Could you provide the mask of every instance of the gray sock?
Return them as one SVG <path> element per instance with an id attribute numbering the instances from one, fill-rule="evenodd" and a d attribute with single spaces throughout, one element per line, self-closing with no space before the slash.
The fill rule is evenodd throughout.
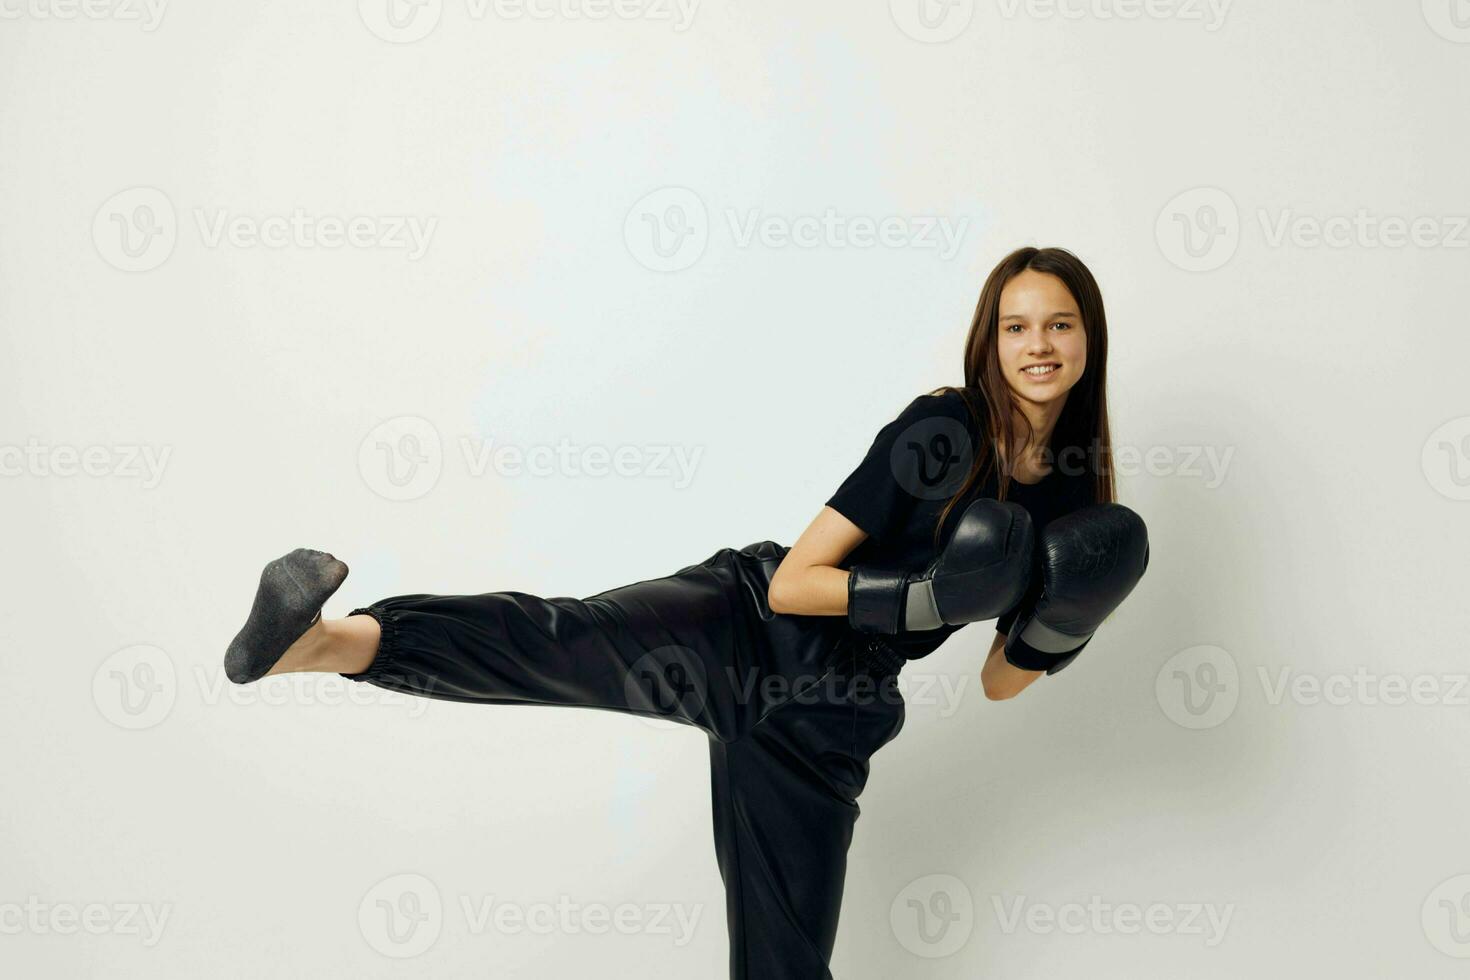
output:
<path id="1" fill-rule="evenodd" d="M 247 622 L 229 645 L 225 658 L 225 672 L 231 681 L 238 684 L 248 683 L 265 675 L 293 643 L 305 633 L 319 616 L 323 604 L 340 586 L 348 574 L 348 566 L 328 553 L 306 549 L 298 549 L 265 565 Z"/>

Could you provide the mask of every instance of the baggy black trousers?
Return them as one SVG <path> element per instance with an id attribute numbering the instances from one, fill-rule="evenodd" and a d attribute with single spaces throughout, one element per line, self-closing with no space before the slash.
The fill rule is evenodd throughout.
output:
<path id="1" fill-rule="evenodd" d="M 732 978 L 769 980 L 829 978 L 848 853 L 872 754 L 898 734 L 906 716 L 896 677 L 905 659 L 880 641 L 851 632 L 843 617 L 805 617 L 771 613 L 766 596 L 771 577 L 788 548 L 769 541 L 719 552 L 671 575 L 616 588 L 588 598 L 542 598 L 518 592 L 396 596 L 353 611 L 372 615 L 382 627 L 379 651 L 367 671 L 343 676 L 413 695 L 464 702 L 579 706 L 654 716 L 697 726 L 709 736 L 716 857 L 725 884 Z"/>

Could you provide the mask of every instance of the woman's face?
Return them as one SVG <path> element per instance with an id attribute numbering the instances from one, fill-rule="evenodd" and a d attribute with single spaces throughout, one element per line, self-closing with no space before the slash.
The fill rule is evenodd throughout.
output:
<path id="1" fill-rule="evenodd" d="M 1009 386 L 1019 398 L 1037 405 L 1059 402 L 1081 377 L 1085 369 L 1087 349 L 1085 330 L 1076 301 L 1059 277 L 1027 269 L 1015 276 L 1003 288 L 1000 296 L 997 341 L 999 364 Z"/>

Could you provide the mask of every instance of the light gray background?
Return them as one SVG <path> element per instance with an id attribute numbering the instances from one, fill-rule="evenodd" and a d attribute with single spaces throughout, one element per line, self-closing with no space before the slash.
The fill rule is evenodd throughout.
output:
<path id="1" fill-rule="evenodd" d="M 723 899 L 711 845 L 706 746 L 700 733 L 599 712 L 410 702 L 330 677 L 230 688 L 219 665 L 265 560 L 299 545 L 333 550 L 354 568 L 329 615 L 390 593 L 499 590 L 575 596 L 678 569 L 724 546 L 795 538 L 887 420 L 921 390 L 960 380 L 961 346 L 982 277 L 1013 246 L 1058 243 L 1079 253 L 1101 279 L 1111 323 L 1111 409 L 1117 446 L 1154 457 L 1119 482 L 1152 531 L 1150 574 L 1073 668 L 1006 704 L 985 701 L 977 677 L 991 627 L 975 625 L 910 671 L 907 730 L 877 756 L 857 829 L 834 968 L 839 977 L 1452 977 L 1470 967 L 1465 571 L 1470 435 L 1465 301 L 1470 7 L 1464 1 L 1267 3 L 1075 1 L 1068 5 L 865 3 L 704 2 L 685 16 L 660 4 L 525 12 L 448 0 L 386 17 L 386 1 L 135 6 L 6 0 L 0 25 L 0 486 L 6 519 L 0 679 L 0 970 L 13 977 L 719 977 L 726 968 Z M 299 212 L 388 232 L 396 216 L 436 222 L 426 248 L 211 239 L 218 216 L 258 223 Z M 463 446 L 638 448 L 632 474 L 475 472 Z M 827 214 L 891 224 L 886 244 L 841 234 L 816 248 L 738 235 L 751 214 L 779 229 Z M 532 915 L 540 904 L 628 910 L 644 927 L 596 936 L 576 914 L 539 931 L 475 919 L 485 900 Z M 377 445 L 411 450 L 418 435 L 420 485 L 394 486 Z M 659 470 L 656 446 L 699 454 L 692 481 Z M 1312 240 L 1310 226 L 1363 215 L 1338 246 Z M 1418 220 L 1419 240 L 1385 244 L 1380 224 Z M 1156 906 L 1161 930 L 1125 932 L 1128 911 Z M 932 217 L 964 231 L 951 251 L 922 229 Z M 1124 918 L 1067 918 L 1095 896 Z M 156 480 L 129 458 L 168 453 Z M 91 452 L 93 475 L 66 473 L 71 455 Z M 686 936 L 659 909 L 699 918 Z M 1230 916 L 1221 933 L 1190 906 Z M 153 932 L 130 906 L 168 916 Z"/>

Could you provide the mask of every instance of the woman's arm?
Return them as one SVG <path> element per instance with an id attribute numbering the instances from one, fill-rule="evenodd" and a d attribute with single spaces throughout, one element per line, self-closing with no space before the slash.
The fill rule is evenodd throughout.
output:
<path id="1" fill-rule="evenodd" d="M 793 545 L 772 577 L 767 598 L 771 611 L 782 614 L 846 616 L 848 601 L 848 571 L 835 567 L 867 537 L 866 533 L 835 509 L 825 506 Z"/>
<path id="2" fill-rule="evenodd" d="M 770 608 L 775 613 L 805 615 L 846 615 L 848 594 L 848 571 L 835 567 L 868 536 L 843 515 L 830 507 L 824 507 L 792 547 L 773 576 L 767 597 Z M 1002 700 L 1014 697 L 1043 675 L 1043 671 L 1024 670 L 1011 665 L 1004 657 L 1005 636 L 997 633 L 982 671 L 982 685 L 989 699 Z"/>
<path id="3" fill-rule="evenodd" d="M 1044 671 L 1025 670 L 1014 666 L 1007 661 L 1004 652 L 1006 636 L 997 632 L 981 674 L 983 688 L 989 700 L 1002 700 L 1014 697 L 1036 680 L 1045 675 Z"/>

